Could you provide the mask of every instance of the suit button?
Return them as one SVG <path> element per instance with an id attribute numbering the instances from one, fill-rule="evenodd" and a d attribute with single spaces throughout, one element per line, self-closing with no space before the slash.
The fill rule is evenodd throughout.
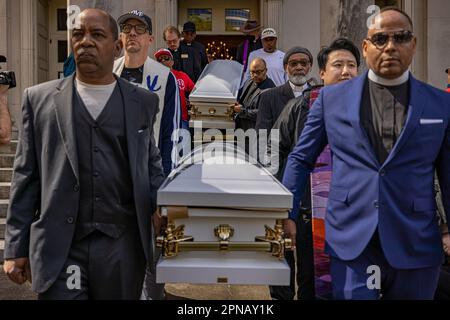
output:
<path id="1" fill-rule="evenodd" d="M 74 184 L 73 190 L 76 192 L 78 192 L 80 188 L 78 184 L 76 184 L 75 186 Z"/>
<path id="2" fill-rule="evenodd" d="M 99 202 L 100 201 L 100 197 L 95 197 L 95 202 Z"/>
<path id="3" fill-rule="evenodd" d="M 380 172 L 380 176 L 385 176 L 386 175 L 386 171 L 385 170 L 381 170 Z"/>
<path id="4" fill-rule="evenodd" d="M 95 171 L 97 172 L 94 172 L 93 176 L 97 178 L 98 176 L 99 178 L 99 172 Z"/>
<path id="5" fill-rule="evenodd" d="M 99 148 L 98 147 L 94 147 L 93 150 L 95 153 L 99 152 Z"/>
<path id="6" fill-rule="evenodd" d="M 373 204 L 376 209 L 380 208 L 379 207 L 379 202 L 378 201 L 374 201 Z"/>
<path id="7" fill-rule="evenodd" d="M 66 221 L 68 222 L 66 223 L 73 224 L 74 220 L 73 217 L 68 217 Z"/>

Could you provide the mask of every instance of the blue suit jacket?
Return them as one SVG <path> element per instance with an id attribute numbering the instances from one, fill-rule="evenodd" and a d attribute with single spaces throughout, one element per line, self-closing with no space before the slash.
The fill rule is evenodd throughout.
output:
<path id="1" fill-rule="evenodd" d="M 391 265 L 396 268 L 408 269 L 439 265 L 442 260 L 442 246 L 436 218 L 436 208 L 433 181 L 435 168 L 438 172 L 443 198 L 444 206 L 448 219 L 450 211 L 450 95 L 410 77 L 410 103 L 404 129 L 384 164 L 379 163 L 366 134 L 360 123 L 360 111 L 363 89 L 368 73 L 347 82 L 324 88 L 310 111 L 306 125 L 295 148 L 289 157 L 283 183 L 294 195 L 294 208 L 290 217 L 295 219 L 301 197 L 309 173 L 313 168 L 317 158 L 328 142 L 333 154 L 333 169 L 326 219 L 326 239 L 329 252 L 343 260 L 352 260 L 358 257 L 366 247 L 377 227 L 384 254 Z"/>

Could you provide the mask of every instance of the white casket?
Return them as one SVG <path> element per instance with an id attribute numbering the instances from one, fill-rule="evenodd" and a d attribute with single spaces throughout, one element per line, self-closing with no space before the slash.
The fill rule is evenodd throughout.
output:
<path id="1" fill-rule="evenodd" d="M 231 144 L 216 142 L 196 149 L 188 156 L 182 159 L 179 167 L 173 171 L 158 191 L 158 202 L 162 215 L 168 217 L 168 225 L 164 236 L 158 238 L 158 246 L 162 247 L 163 255 L 157 265 L 157 283 L 214 283 L 268 285 L 289 285 L 290 270 L 284 258 L 284 251 L 290 249 L 290 240 L 282 237 L 282 220 L 287 218 L 292 201 L 292 194 L 266 170 L 251 159 L 246 160 L 245 153 Z"/>
<path id="2" fill-rule="evenodd" d="M 227 60 L 216 60 L 208 64 L 202 73 L 189 97 L 191 107 L 190 112 L 191 118 L 190 123 L 190 127 L 195 127 L 197 122 L 201 122 L 202 128 L 230 129 L 234 129 L 235 125 L 233 119 L 233 107 L 237 100 L 243 69 L 243 65 L 235 61 Z"/>

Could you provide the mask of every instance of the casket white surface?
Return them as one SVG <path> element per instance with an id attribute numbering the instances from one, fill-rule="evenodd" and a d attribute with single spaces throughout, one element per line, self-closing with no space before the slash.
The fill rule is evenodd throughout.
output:
<path id="1" fill-rule="evenodd" d="M 163 256 L 157 264 L 157 283 L 218 283 L 268 285 L 289 285 L 290 269 L 284 259 L 284 250 L 290 248 L 290 242 L 282 237 L 282 220 L 287 218 L 292 201 L 292 194 L 267 171 L 250 159 L 246 159 L 245 153 L 231 144 L 213 143 L 196 149 L 188 156 L 183 159 L 179 167 L 171 173 L 158 192 L 158 202 L 162 215 L 168 217 L 168 229 L 165 236 L 158 239 L 159 245 L 163 247 Z"/>
<path id="2" fill-rule="evenodd" d="M 202 73 L 189 97 L 191 108 L 191 116 L 190 127 L 194 127 L 195 123 L 201 121 L 203 128 L 234 129 L 234 122 L 232 118 L 233 112 L 233 106 L 237 100 L 243 67 L 239 62 L 228 60 L 216 60 L 208 64 Z"/>

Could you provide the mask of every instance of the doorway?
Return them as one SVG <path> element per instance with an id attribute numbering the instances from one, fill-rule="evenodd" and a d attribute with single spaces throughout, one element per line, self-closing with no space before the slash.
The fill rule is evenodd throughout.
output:
<path id="1" fill-rule="evenodd" d="M 196 40 L 204 45 L 212 56 L 214 53 L 214 59 L 228 59 L 235 60 L 237 48 L 245 39 L 244 34 L 240 31 L 240 27 L 244 25 L 248 19 L 260 21 L 260 0 L 230 0 L 226 1 L 216 0 L 184 0 L 178 2 L 178 26 L 181 32 L 184 22 L 191 21 L 196 24 L 197 32 Z"/>
<path id="2" fill-rule="evenodd" d="M 49 30 L 48 34 L 49 38 L 49 62 L 50 60 L 49 76 L 48 80 L 58 79 L 63 77 L 63 66 L 68 54 L 68 44 L 67 21 L 67 0 L 49 0 L 48 12 L 49 26 Z"/>

